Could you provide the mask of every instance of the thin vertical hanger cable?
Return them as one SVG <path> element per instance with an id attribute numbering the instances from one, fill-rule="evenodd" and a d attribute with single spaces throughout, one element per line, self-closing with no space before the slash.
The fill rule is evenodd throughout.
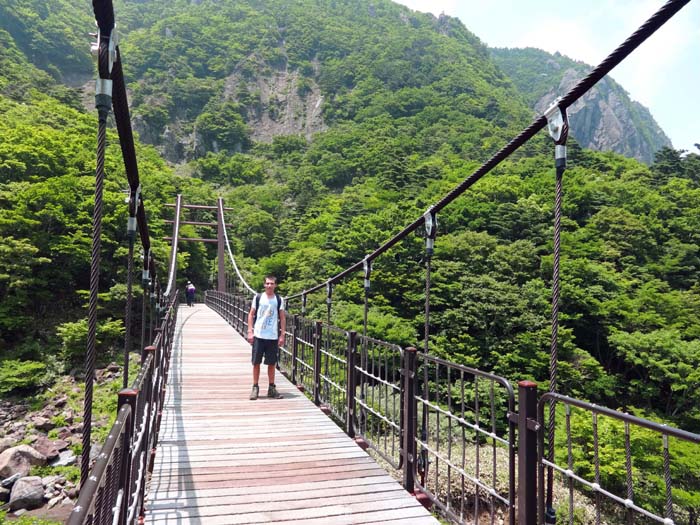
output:
<path id="1" fill-rule="evenodd" d="M 95 375 L 96 338 L 97 326 L 97 304 L 99 292 L 99 282 L 103 203 L 104 172 L 105 160 L 107 119 L 110 111 L 112 100 L 112 81 L 110 77 L 113 60 L 112 50 L 116 44 L 114 36 L 114 25 L 108 33 L 98 32 L 96 45 L 98 54 L 98 74 L 95 98 L 98 115 L 98 129 L 96 159 L 94 208 L 93 213 L 89 300 L 88 307 L 88 327 L 85 366 L 85 385 L 81 464 L 81 487 L 87 482 L 90 465 L 93 387 Z"/>
<path id="2" fill-rule="evenodd" d="M 561 227 L 563 192 L 563 175 L 566 169 L 566 145 L 569 129 L 568 117 L 565 109 L 560 108 L 560 99 L 556 99 L 544 113 L 548 123 L 548 131 L 555 144 L 555 191 L 554 214 L 553 253 L 551 335 L 550 352 L 550 372 L 549 391 L 557 393 L 558 360 L 558 335 L 559 319 L 560 285 L 561 235 Z M 556 524 L 556 514 L 553 507 L 553 481 L 554 471 L 551 465 L 554 461 L 555 405 L 552 400 L 549 405 L 548 436 L 548 459 L 550 463 L 548 469 L 545 524 Z"/>

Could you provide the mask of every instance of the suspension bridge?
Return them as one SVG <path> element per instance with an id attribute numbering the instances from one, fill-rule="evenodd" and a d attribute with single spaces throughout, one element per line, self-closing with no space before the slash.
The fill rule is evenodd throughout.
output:
<path id="1" fill-rule="evenodd" d="M 145 217 L 111 1 L 93 1 L 99 31 L 94 49 L 99 61 L 97 87 L 98 141 L 86 374 L 86 387 L 80 497 L 67 523 L 404 523 L 438 523 L 426 507 L 453 523 L 555 524 L 555 484 L 562 486 L 565 495 L 558 503 L 573 524 L 576 492 L 585 493 L 595 507 L 595 523 L 602 523 L 610 511 L 620 522 L 674 524 L 697 520 L 697 509 L 683 508 L 674 496 L 673 444 L 680 441 L 700 445 L 699 435 L 571 398 L 557 392 L 559 265 L 563 173 L 566 169 L 567 109 L 683 7 L 689 0 L 670 0 L 575 87 L 448 194 L 365 258 L 325 281 L 285 299 L 302 303 L 299 314 L 285 309 L 286 329 L 279 362 L 281 399 L 247 399 L 251 381 L 250 350 L 243 338 L 254 289 L 246 281 L 229 246 L 223 202 L 206 207 L 217 210 L 217 239 L 183 239 L 179 234 L 181 210 L 198 205 L 176 202 L 166 287 L 160 287 Z M 430 273 L 439 212 L 545 127 L 553 140 L 555 154 L 556 184 L 550 390 L 542 395 L 531 381 L 512 384 L 508 379 L 431 356 L 428 349 L 430 314 Z M 107 117 L 113 109 L 129 183 L 129 258 L 127 312 L 131 311 L 134 245 L 138 234 L 144 254 L 142 315 L 154 319 L 137 377 L 129 384 L 126 372 L 117 417 L 94 465 L 90 465 L 92 392 L 96 330 L 102 198 Z M 372 263 L 411 233 L 425 230 L 425 341 L 422 349 L 400 347 L 368 336 L 366 326 Z M 218 288 L 206 292 L 205 301 L 190 309 L 179 305 L 177 286 L 177 243 L 186 240 L 218 243 Z M 637 428 L 655 435 L 661 459 L 663 503 L 654 507 L 636 498 L 635 460 L 630 445 Z M 331 324 L 332 287 L 356 272 L 364 272 L 365 320 L 361 331 L 345 330 Z M 625 487 L 606 487 L 601 480 L 603 438 L 597 424 L 602 417 L 615 421 L 622 429 Z M 589 452 L 593 473 L 584 477 L 573 468 L 575 445 L 569 426 L 574 410 L 586 414 L 591 421 Z M 307 297 L 326 290 L 327 322 L 306 317 Z M 564 462 L 556 460 L 556 444 L 565 448 Z M 555 418 L 564 417 L 565 425 L 555 426 Z M 128 338 L 131 321 L 127 314 L 125 321 Z"/>
<path id="2" fill-rule="evenodd" d="M 308 523 L 390 523 L 397 521 L 420 524 L 438 523 L 412 496 L 285 377 L 278 378 L 277 385 L 283 399 L 248 400 L 251 381 L 250 345 L 212 309 L 198 303 L 194 308 L 180 308 L 172 357 L 172 362 L 152 476 L 146 500 L 146 523 L 290 523 L 302 519 Z"/>

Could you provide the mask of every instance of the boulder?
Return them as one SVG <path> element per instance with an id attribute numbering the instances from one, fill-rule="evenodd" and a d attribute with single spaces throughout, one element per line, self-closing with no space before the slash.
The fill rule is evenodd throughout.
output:
<path id="1" fill-rule="evenodd" d="M 65 497 L 60 495 L 52 498 L 48 501 L 48 509 L 52 508 L 62 501 Z"/>
<path id="2" fill-rule="evenodd" d="M 45 456 L 47 460 L 51 460 L 59 456 L 59 450 L 55 443 L 44 436 L 39 436 L 33 444 L 33 448 L 41 454 Z"/>
<path id="3" fill-rule="evenodd" d="M 57 458 L 51 461 L 50 466 L 64 466 L 76 464 L 77 460 L 76 456 L 72 450 L 68 449 L 60 452 Z"/>
<path id="4" fill-rule="evenodd" d="M 14 484 L 10 495 L 9 510 L 25 509 L 32 510 L 43 506 L 44 502 L 44 491 L 41 478 L 37 476 L 28 476 L 20 479 Z"/>
<path id="5" fill-rule="evenodd" d="M 10 497 L 10 489 L 4 487 L 0 487 L 0 503 L 4 503 L 8 501 Z"/>
<path id="6" fill-rule="evenodd" d="M 14 442 L 11 438 L 7 437 L 2 437 L 4 438 L 0 438 L 0 453 L 1 453 L 10 448 L 13 446 Z"/>
<path id="7" fill-rule="evenodd" d="M 37 416 L 32 418 L 32 422 L 35 428 L 42 431 L 47 432 L 55 427 L 56 425 L 52 423 L 50 419 L 46 417 L 41 416 Z"/>
<path id="8" fill-rule="evenodd" d="M 31 465 L 45 465 L 47 460 L 46 457 L 38 452 L 33 448 L 27 445 L 20 445 L 18 446 L 9 448 L 0 454 L 0 478 L 6 478 L 20 472 L 21 476 L 28 476 Z"/>

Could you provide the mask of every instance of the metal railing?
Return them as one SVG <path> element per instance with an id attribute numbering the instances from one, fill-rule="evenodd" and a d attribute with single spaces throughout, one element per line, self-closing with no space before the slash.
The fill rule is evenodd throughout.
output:
<path id="1" fill-rule="evenodd" d="M 415 349 L 402 349 L 398 346 L 287 312 L 285 344 L 280 350 L 279 369 L 301 390 L 335 419 L 350 437 L 360 438 L 402 478 L 404 487 L 411 492 L 421 492 L 449 518 L 460 523 L 467 523 L 468 515 L 484 501 L 494 516 L 498 513 L 507 516 L 507 522 L 514 525 L 515 463 L 515 424 L 511 421 L 515 412 L 513 390 L 505 379 L 422 354 L 418 357 Z M 204 301 L 243 336 L 247 330 L 247 302 L 236 295 L 209 290 Z M 415 421 L 418 413 L 426 415 L 429 430 L 422 433 Z M 481 466 L 473 473 L 467 464 L 474 455 Z M 505 463 L 506 480 L 499 479 L 500 463 Z"/>
<path id="2" fill-rule="evenodd" d="M 152 345 L 143 349 L 141 368 L 131 387 L 123 389 L 118 393 L 118 412 L 117 417 L 89 475 L 88 480 L 81 488 L 78 500 L 67 521 L 67 525 L 90 524 L 137 524 L 145 512 L 143 507 L 147 478 L 153 467 L 153 455 L 156 447 L 175 330 L 178 302 L 176 297 L 169 305 Z"/>
<path id="3" fill-rule="evenodd" d="M 416 432 L 417 448 L 417 462 L 416 469 L 420 477 L 415 482 L 416 487 L 429 496 L 447 517 L 458 523 L 465 523 L 469 516 L 488 516 L 491 524 L 505 512 L 511 524 L 515 524 L 516 462 L 515 436 L 517 419 L 511 417 L 515 412 L 515 400 L 512 386 L 508 381 L 498 376 L 443 360 L 420 352 L 415 352 L 416 365 L 407 368 L 417 371 L 417 391 L 415 398 L 421 429 Z"/>
<path id="4" fill-rule="evenodd" d="M 439 513 L 454 523 L 552 524 L 557 522 L 581 523 L 573 490 L 596 513 L 586 523 L 691 523 L 700 512 L 682 506 L 671 498 L 674 490 L 700 494 L 700 472 L 686 473 L 672 489 L 673 451 L 669 438 L 700 445 L 700 436 L 551 392 L 538 397 L 537 384 L 525 380 L 518 384 L 518 400 L 509 381 L 501 377 L 464 366 L 408 348 L 398 346 L 285 312 L 287 319 L 285 344 L 280 350 L 279 368 L 288 378 L 337 421 L 351 438 L 362 438 L 400 477 L 405 488 L 439 509 Z M 635 472 L 635 462 L 645 461 L 630 448 L 632 430 L 636 426 L 658 436 L 658 453 L 663 479 L 660 489 L 665 496 L 659 510 L 634 501 L 634 483 L 650 483 Z M 610 452 L 611 442 L 605 442 L 597 426 L 598 416 L 620 421 L 623 446 L 618 455 L 623 458 L 624 493 L 617 493 L 602 482 L 603 459 L 602 448 Z M 246 331 L 250 299 L 221 292 L 207 292 L 205 301 L 243 335 Z M 556 458 L 566 466 L 545 458 L 545 407 L 551 400 L 566 405 L 556 432 Z M 569 493 L 565 504 L 558 498 L 558 517 L 544 507 L 544 471 L 549 467 L 560 473 L 557 491 Z M 571 407 L 591 413 L 592 423 L 588 441 L 572 431 Z M 583 475 L 584 465 L 589 465 L 593 473 L 592 480 Z"/>
<path id="5" fill-rule="evenodd" d="M 700 435 L 677 429 L 645 419 L 555 393 L 546 393 L 539 399 L 538 418 L 540 422 L 538 455 L 539 477 L 539 523 L 547 523 L 544 515 L 555 516 L 555 509 L 544 509 L 544 471 L 549 468 L 557 472 L 566 488 L 567 494 L 556 513 L 570 523 L 574 521 L 576 510 L 575 493 L 586 493 L 593 504 L 593 523 L 603 523 L 602 515 L 614 516 L 618 523 L 661 523 L 667 525 L 697 523 L 700 508 L 684 508 L 674 502 L 672 480 L 672 440 L 700 445 Z M 549 403 L 562 404 L 564 413 L 564 425 L 559 427 L 556 444 L 561 444 L 553 462 L 547 459 L 544 446 L 545 408 Z M 679 480 L 675 487 L 676 492 L 695 491 L 695 500 L 700 496 L 700 472 L 696 472 L 683 481 Z M 657 494 L 656 501 L 641 503 L 634 493 L 645 486 Z M 581 461 L 586 462 L 586 468 L 582 468 Z M 639 449 L 633 454 L 633 446 Z"/>

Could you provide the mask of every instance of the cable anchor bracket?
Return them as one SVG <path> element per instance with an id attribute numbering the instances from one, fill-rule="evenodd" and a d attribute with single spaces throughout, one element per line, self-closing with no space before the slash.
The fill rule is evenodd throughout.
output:
<path id="1" fill-rule="evenodd" d="M 557 168 L 566 168 L 566 142 L 568 138 L 569 124 L 566 109 L 560 106 L 561 96 L 553 101 L 544 114 L 547 119 L 547 126 L 549 134 L 555 144 L 555 163 Z"/>
<path id="2" fill-rule="evenodd" d="M 129 202 L 129 216 L 127 219 L 127 232 L 129 236 L 132 241 L 135 236 L 137 225 L 137 219 L 136 215 L 138 208 L 140 204 L 141 192 L 141 184 L 136 189 L 131 191 Z"/>
<path id="3" fill-rule="evenodd" d="M 372 267 L 372 261 L 368 257 L 370 256 L 366 256 L 363 260 L 364 280 L 364 287 L 367 292 L 370 288 L 370 278 Z"/>
<path id="4" fill-rule="evenodd" d="M 97 33 L 92 33 L 97 39 L 91 44 L 90 50 L 91 54 L 98 64 L 98 75 L 96 81 L 96 96 L 105 95 L 111 98 L 112 94 L 112 82 L 111 78 L 103 77 L 103 71 L 99 62 L 100 54 L 100 47 L 103 42 L 103 36 L 98 28 Z M 115 24 L 110 32 L 108 40 L 104 36 L 104 40 L 107 40 L 107 67 L 106 72 L 108 76 L 111 75 L 114 64 L 117 58 L 117 50 L 119 39 Z"/>
<path id="5" fill-rule="evenodd" d="M 426 254 L 429 258 L 433 255 L 434 251 L 434 242 L 436 237 L 438 224 L 436 214 L 433 210 L 432 205 L 424 214 L 424 223 L 426 234 Z"/>

